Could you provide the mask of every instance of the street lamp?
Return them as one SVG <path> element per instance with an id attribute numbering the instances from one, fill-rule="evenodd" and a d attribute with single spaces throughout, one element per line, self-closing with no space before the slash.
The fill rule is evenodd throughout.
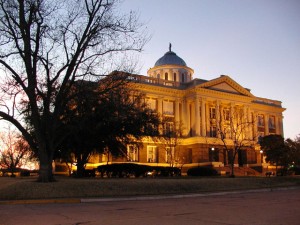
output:
<path id="1" fill-rule="evenodd" d="M 263 163 L 263 150 L 260 150 L 261 158 L 261 163 Z"/>
<path id="2" fill-rule="evenodd" d="M 211 162 L 214 162 L 214 152 L 215 148 L 213 147 L 210 148 L 211 152 L 210 156 L 211 154 Z"/>

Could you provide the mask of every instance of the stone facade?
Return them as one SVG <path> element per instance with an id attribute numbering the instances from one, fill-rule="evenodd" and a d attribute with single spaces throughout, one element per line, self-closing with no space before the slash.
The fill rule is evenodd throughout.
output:
<path id="1" fill-rule="evenodd" d="M 130 83 L 133 88 L 145 94 L 149 106 L 163 117 L 171 118 L 174 128 L 179 128 L 179 123 L 182 131 L 182 136 L 177 138 L 175 147 L 166 147 L 166 144 L 160 142 L 154 141 L 150 138 L 145 138 L 142 146 L 128 146 L 127 157 L 115 159 L 109 159 L 104 155 L 101 159 L 97 158 L 98 163 L 105 162 L 123 162 L 127 161 L 153 165 L 192 166 L 197 165 L 204 165 L 223 166 L 227 164 L 232 151 L 225 151 L 222 141 L 222 135 L 226 135 L 226 143 L 230 148 L 230 143 L 234 141 L 233 134 L 233 127 L 230 128 L 230 122 L 233 117 L 233 113 L 238 110 L 242 116 L 237 117 L 236 120 L 246 121 L 249 125 L 244 127 L 242 131 L 242 138 L 249 141 L 238 154 L 236 158 L 235 164 L 242 166 L 249 165 L 261 165 L 263 162 L 258 143 L 259 137 L 271 134 L 279 134 L 283 136 L 283 108 L 280 101 L 263 98 L 254 96 L 249 89 L 245 88 L 226 75 L 222 75 L 212 80 L 193 79 L 193 70 L 186 66 L 185 62 L 170 49 L 161 59 L 159 59 L 153 68 L 149 69 L 147 76 L 139 75 L 130 75 L 134 82 Z M 226 134 L 225 129 L 229 130 Z"/>

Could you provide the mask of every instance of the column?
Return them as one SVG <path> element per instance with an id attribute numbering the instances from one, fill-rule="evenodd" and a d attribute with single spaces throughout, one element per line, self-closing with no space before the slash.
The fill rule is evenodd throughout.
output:
<path id="1" fill-rule="evenodd" d="M 201 100 L 201 135 L 205 137 L 206 135 L 206 120 L 205 105 L 205 100 L 203 97 Z"/>
<path id="2" fill-rule="evenodd" d="M 267 114 L 265 114 L 264 117 L 265 133 L 265 137 L 267 135 L 269 135 L 269 120 L 268 122 L 269 118 L 269 115 Z"/>
<path id="3" fill-rule="evenodd" d="M 249 128 L 250 124 L 248 120 L 247 110 L 247 106 L 245 105 L 243 105 L 243 109 L 242 122 L 243 123 L 245 124 L 244 129 L 242 132 L 244 133 L 243 136 L 244 134 L 244 139 L 249 139 Z"/>
<path id="4" fill-rule="evenodd" d="M 258 141 L 258 120 L 257 122 L 258 118 L 258 113 L 254 111 L 253 114 L 253 131 L 255 139 L 255 141 Z"/>
<path id="5" fill-rule="evenodd" d="M 184 131 L 184 135 L 187 136 L 189 135 L 190 127 L 190 119 L 189 104 L 187 99 L 184 99 L 182 102 L 182 116 Z"/>
<path id="6" fill-rule="evenodd" d="M 190 105 L 188 100 L 186 100 L 186 105 L 185 103 L 186 110 L 186 114 L 187 128 L 187 133 L 189 136 L 191 127 L 190 112 Z"/>
<path id="7" fill-rule="evenodd" d="M 179 105 L 179 101 L 178 97 L 175 101 L 175 123 L 176 129 L 180 129 L 180 116 Z"/>
<path id="8" fill-rule="evenodd" d="M 224 111 L 223 109 L 224 107 L 221 101 L 219 104 L 219 117 L 218 122 L 220 131 L 225 133 L 225 136 L 227 131 L 224 130 Z"/>
<path id="9" fill-rule="evenodd" d="M 161 120 L 163 117 L 163 99 L 162 97 L 158 97 L 157 102 L 157 107 L 158 115 L 160 118 Z M 162 134 L 163 132 L 163 127 L 160 123 L 159 128 L 159 133 Z"/>
<path id="10" fill-rule="evenodd" d="M 200 136 L 200 109 L 199 98 L 196 94 L 195 99 L 195 134 L 196 136 Z"/>
<path id="11" fill-rule="evenodd" d="M 275 133 L 278 135 L 280 135 L 280 129 L 279 118 L 276 114 L 275 119 Z"/>
<path id="12" fill-rule="evenodd" d="M 190 116 L 191 114 L 190 122 L 191 126 L 190 124 L 191 128 L 192 132 L 191 131 L 191 136 L 195 136 L 196 125 L 195 112 L 195 102 L 191 102 L 191 104 L 189 104 L 190 108 Z"/>
<path id="13" fill-rule="evenodd" d="M 230 119 L 231 117 L 230 122 L 230 134 L 229 134 L 232 140 L 234 137 L 235 139 L 234 134 L 232 129 L 235 129 L 232 127 L 234 123 L 235 125 L 236 123 L 236 113 L 234 107 L 235 104 L 232 102 L 230 104 Z"/>
<path id="14" fill-rule="evenodd" d="M 253 133 L 254 125 L 253 118 L 251 116 L 250 106 L 249 108 L 248 106 L 247 110 L 247 114 L 249 125 L 249 139 L 252 140 L 253 140 Z"/>
<path id="15" fill-rule="evenodd" d="M 279 134 L 283 136 L 284 136 L 283 127 L 283 116 L 279 116 L 278 120 Z"/>
<path id="16" fill-rule="evenodd" d="M 218 99 L 216 102 L 216 125 L 217 133 L 217 137 L 220 138 L 220 103 Z"/>
<path id="17" fill-rule="evenodd" d="M 211 136 L 209 135 L 208 134 L 210 131 L 210 106 L 207 102 L 206 105 L 206 136 Z"/>
<path id="18" fill-rule="evenodd" d="M 160 96 L 157 100 L 157 105 L 158 103 L 157 110 L 161 117 L 163 114 L 163 100 Z"/>

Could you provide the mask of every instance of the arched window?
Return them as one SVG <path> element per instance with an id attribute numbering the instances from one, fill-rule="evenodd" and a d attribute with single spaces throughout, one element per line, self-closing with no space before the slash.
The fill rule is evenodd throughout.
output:
<path id="1" fill-rule="evenodd" d="M 177 81 L 176 78 L 176 73 L 174 73 L 174 78 L 172 79 L 176 82 Z"/>
<path id="2" fill-rule="evenodd" d="M 181 74 L 182 80 L 181 78 L 183 84 L 184 82 L 184 74 Z"/>
<path id="3" fill-rule="evenodd" d="M 165 73 L 165 80 L 168 80 L 168 73 Z"/>

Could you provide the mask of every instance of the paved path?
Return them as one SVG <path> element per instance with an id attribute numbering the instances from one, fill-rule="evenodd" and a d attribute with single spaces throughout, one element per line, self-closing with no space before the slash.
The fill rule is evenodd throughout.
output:
<path id="1" fill-rule="evenodd" d="M 50 225 L 91 225 L 102 224 L 109 225 L 113 224 L 132 225 L 163 225 L 167 224 L 174 225 L 230 225 L 241 224 L 266 225 L 270 224 L 275 225 L 300 225 L 300 189 L 294 189 L 292 190 L 280 190 L 264 192 L 250 193 L 235 193 L 195 197 L 166 199 L 123 201 L 111 201 L 70 204 L 29 204 L 7 205 L 0 205 L 0 225 L 25 225 L 29 224 Z"/>

